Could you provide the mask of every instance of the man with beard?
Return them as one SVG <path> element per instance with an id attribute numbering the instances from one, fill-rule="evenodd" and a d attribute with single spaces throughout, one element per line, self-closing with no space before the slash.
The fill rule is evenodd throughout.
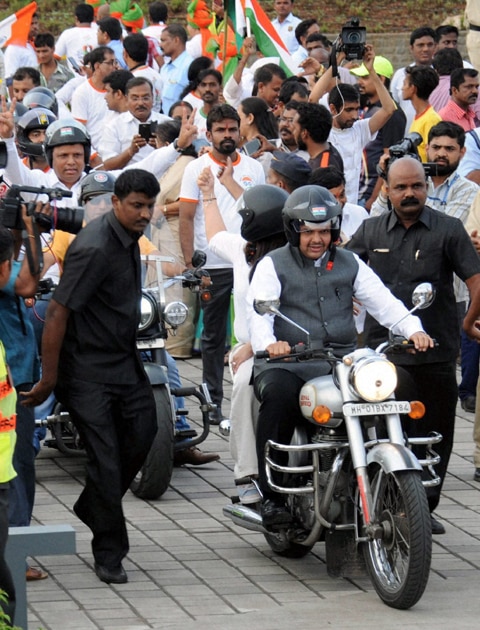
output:
<path id="1" fill-rule="evenodd" d="M 322 167 L 323 168 L 332 165 L 336 167 L 343 175 L 344 171 L 344 164 L 341 156 L 339 152 L 328 140 L 332 127 L 332 117 L 329 111 L 322 105 L 315 103 L 298 103 L 296 106 L 296 112 L 293 118 L 292 127 L 292 133 L 299 150 L 307 152 L 309 157 L 308 162 L 312 170 Z"/>
<path id="2" fill-rule="evenodd" d="M 479 85 L 478 72 L 476 69 L 460 68 L 454 70 L 450 77 L 450 91 L 451 97 L 445 106 L 438 112 L 440 117 L 444 120 L 454 122 L 458 124 L 466 131 L 470 131 L 480 126 L 480 122 L 473 107 L 478 99 L 479 91 Z"/>
<path id="3" fill-rule="evenodd" d="M 106 125 L 99 147 L 99 151 L 104 163 L 104 170 L 122 169 L 128 164 L 134 164 L 149 156 L 156 148 L 152 125 L 170 120 L 168 116 L 152 111 L 154 99 L 152 83 L 147 78 L 139 76 L 130 79 L 125 87 L 127 111 L 111 118 Z M 150 139 L 140 133 L 140 124 L 150 124 Z"/>
<path id="4" fill-rule="evenodd" d="M 425 404 L 426 414 L 422 420 L 413 422 L 407 418 L 405 428 L 409 436 L 426 435 L 433 430 L 443 434 L 443 440 L 435 448 L 442 460 L 435 468 L 442 481 L 441 485 L 426 489 L 431 513 L 438 505 L 453 443 L 456 404 L 457 400 L 456 361 L 459 348 L 459 322 L 454 293 L 453 280 L 455 274 L 466 283 L 470 294 L 471 303 L 463 323 L 463 328 L 470 337 L 480 342 L 480 331 L 475 324 L 480 312 L 480 260 L 470 239 L 460 220 L 427 206 L 427 182 L 422 164 L 413 157 L 407 156 L 394 161 L 388 171 L 386 187 L 392 210 L 363 222 L 347 246 L 367 261 L 389 289 L 411 309 L 411 293 L 419 282 L 432 282 L 436 290 L 435 300 L 429 308 L 418 312 L 425 330 L 438 341 L 438 346 L 425 353 L 393 355 L 389 358 L 397 365 L 401 365 L 412 379 L 408 386 L 410 399 L 419 399 Z M 375 347 L 387 338 L 387 332 L 367 315 L 364 328 L 365 344 L 369 347 Z M 444 135 L 430 140 L 433 150 L 444 155 L 451 152 L 442 147 Z M 432 517 L 432 530 L 434 534 L 445 533 L 445 527 Z M 437 156 L 437 162 L 446 167 L 448 159 Z M 448 147 L 453 148 L 454 141 L 448 135 Z"/>
<path id="5" fill-rule="evenodd" d="M 198 75 L 198 82 L 197 93 L 203 102 L 203 106 L 199 108 L 196 114 L 194 123 L 198 131 L 198 138 L 206 139 L 206 120 L 209 113 L 214 106 L 219 104 L 222 87 L 222 74 L 213 68 L 209 68 L 201 71 Z"/>
<path id="6" fill-rule="evenodd" d="M 204 206 L 216 199 L 226 228 L 230 232 L 240 233 L 241 217 L 236 211 L 236 202 L 246 188 L 265 183 L 264 169 L 258 161 L 236 151 L 240 138 L 240 118 L 235 109 L 228 104 L 213 106 L 207 117 L 207 139 L 212 145 L 212 150 L 186 165 L 180 193 L 180 239 L 186 265 L 191 268 L 193 249 L 200 249 L 208 253 L 206 266 L 212 278 L 212 299 L 207 302 L 202 302 L 203 316 L 202 348 L 203 380 L 207 383 L 213 402 L 217 404 L 217 410 L 211 413 L 210 423 L 218 425 L 223 418 L 222 412 L 224 359 L 226 338 L 226 326 L 233 282 L 232 267 L 209 250 L 205 231 Z M 197 183 L 199 175 L 207 167 L 211 169 L 215 178 L 214 198 L 203 198 Z"/>
<path id="7" fill-rule="evenodd" d="M 465 133 L 461 127 L 454 123 L 443 121 L 431 128 L 428 138 L 427 153 L 428 161 L 436 164 L 436 170 L 427 180 L 427 201 L 430 207 L 461 220 L 465 226 L 471 205 L 479 189 L 478 185 L 459 174 L 457 169 L 465 151 Z M 461 363 L 462 380 L 459 387 L 459 395 L 464 411 L 475 412 L 476 386 L 479 374 L 480 347 L 463 333 L 462 336 Z M 455 290 L 459 321 L 463 319 L 468 301 L 468 293 L 463 282 L 455 278 Z M 384 194 L 380 193 L 371 209 L 371 216 L 376 216 L 388 210 L 388 203 Z"/>
<path id="8" fill-rule="evenodd" d="M 358 203 L 359 193 L 359 184 L 363 158 L 363 150 L 367 144 L 376 138 L 378 132 L 391 117 L 396 110 L 396 105 L 375 69 L 375 54 L 372 46 L 366 43 L 363 64 L 374 86 L 381 105 L 369 119 L 359 120 L 360 98 L 358 92 L 355 87 L 344 83 L 340 83 L 330 91 L 328 101 L 333 120 L 333 124 L 328 139 L 339 152 L 343 160 L 346 183 L 346 190 L 347 200 L 352 203 Z"/>

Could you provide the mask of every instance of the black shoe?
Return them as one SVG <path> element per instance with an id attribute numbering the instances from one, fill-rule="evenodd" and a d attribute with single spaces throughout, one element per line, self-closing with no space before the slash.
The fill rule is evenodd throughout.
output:
<path id="1" fill-rule="evenodd" d="M 106 583 L 121 584 L 128 582 L 128 577 L 121 563 L 118 567 L 111 568 L 95 563 L 94 566 L 95 572 L 97 576 L 101 581 Z"/>
<path id="2" fill-rule="evenodd" d="M 264 527 L 268 530 L 277 530 L 286 528 L 292 521 L 292 516 L 284 504 L 278 503 L 271 499 L 265 499 L 261 505 L 261 514 Z"/>
<path id="3" fill-rule="evenodd" d="M 472 413 L 475 413 L 476 401 L 476 397 L 474 396 L 468 396 L 463 399 L 461 399 L 461 406 L 464 411 Z"/>
<path id="4" fill-rule="evenodd" d="M 435 535 L 442 535 L 446 533 L 446 530 L 443 524 L 437 520 L 432 516 L 431 515 L 431 520 L 432 534 Z"/>
<path id="5" fill-rule="evenodd" d="M 475 468 L 474 477 L 473 477 L 475 481 L 480 481 L 480 468 Z"/>
<path id="6" fill-rule="evenodd" d="M 209 412 L 209 421 L 210 425 L 213 425 L 218 426 L 224 419 L 221 409 L 218 406 L 217 408 Z"/>

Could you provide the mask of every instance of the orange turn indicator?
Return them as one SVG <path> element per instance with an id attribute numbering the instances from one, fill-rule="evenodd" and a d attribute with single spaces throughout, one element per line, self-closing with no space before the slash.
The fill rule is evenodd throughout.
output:
<path id="1" fill-rule="evenodd" d="M 325 424 L 329 421 L 332 416 L 331 410 L 327 407 L 323 405 L 319 405 L 314 408 L 312 415 L 313 420 L 320 424 Z"/>
<path id="2" fill-rule="evenodd" d="M 422 419 L 425 414 L 426 408 L 425 410 L 425 405 L 420 401 L 411 401 L 410 405 L 411 407 L 411 411 L 407 414 L 413 419 Z"/>

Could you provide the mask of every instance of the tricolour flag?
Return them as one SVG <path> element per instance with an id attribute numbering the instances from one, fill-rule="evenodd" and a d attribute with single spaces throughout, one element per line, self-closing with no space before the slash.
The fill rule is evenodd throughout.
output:
<path id="1" fill-rule="evenodd" d="M 257 49 L 266 57 L 278 57 L 280 66 L 284 69 L 288 76 L 296 73 L 296 65 L 292 62 L 290 54 L 280 37 L 257 0 L 225 0 L 225 11 L 233 26 L 237 41 L 237 47 L 239 51 L 247 30 L 247 18 L 249 28 L 256 41 Z"/>
<path id="2" fill-rule="evenodd" d="M 4 20 L 0 22 L 0 48 L 9 45 L 14 45 L 25 46 L 28 40 L 33 15 L 37 9 L 37 2 L 32 2 Z"/>

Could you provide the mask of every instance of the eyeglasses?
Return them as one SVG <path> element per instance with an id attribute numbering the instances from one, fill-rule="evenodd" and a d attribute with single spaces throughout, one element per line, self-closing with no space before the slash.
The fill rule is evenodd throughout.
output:
<path id="1" fill-rule="evenodd" d="M 152 95 L 141 96 L 133 95 L 128 95 L 128 100 L 129 100 L 134 103 L 141 102 L 147 103 L 152 101 Z"/>
<path id="2" fill-rule="evenodd" d="M 108 61 L 103 61 L 100 63 L 106 64 L 104 65 L 108 65 L 112 67 L 113 67 L 118 65 L 118 61 L 115 59 Z"/>

